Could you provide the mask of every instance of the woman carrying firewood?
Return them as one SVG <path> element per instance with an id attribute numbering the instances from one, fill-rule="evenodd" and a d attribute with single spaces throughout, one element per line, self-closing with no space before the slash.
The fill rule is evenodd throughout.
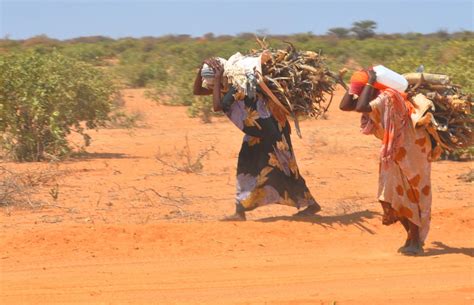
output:
<path id="1" fill-rule="evenodd" d="M 432 198 L 431 187 L 431 143 L 429 135 L 424 128 L 417 128 L 413 125 L 410 114 L 415 110 L 412 105 L 407 99 L 405 94 L 376 82 L 377 76 L 373 70 L 355 72 L 351 78 L 350 88 L 343 98 L 340 104 L 340 109 L 344 111 L 354 111 L 363 113 L 361 121 L 361 126 L 363 134 L 372 134 L 383 141 L 380 154 L 379 175 L 378 197 L 383 209 L 383 225 L 389 225 L 400 221 L 407 232 L 407 238 L 405 244 L 398 251 L 406 255 L 418 255 L 423 253 L 423 245 L 429 230 Z"/>
<path id="2" fill-rule="evenodd" d="M 238 159 L 237 172 L 237 182 L 236 209 L 235 214 L 224 219 L 231 221 L 246 221 L 246 212 L 267 204 L 280 204 L 292 206 L 298 208 L 307 207 L 303 210 L 298 212 L 298 216 L 312 215 L 320 211 L 320 207 L 314 199 L 298 169 L 290 137 L 290 127 L 285 115 L 272 106 L 262 94 L 258 93 L 256 98 L 252 99 L 247 96 L 239 96 L 233 86 L 224 94 L 226 81 L 222 79 L 224 70 L 222 61 L 214 59 L 207 59 L 204 63 L 197 75 L 194 85 L 194 95 L 213 95 L 213 105 L 214 111 L 223 111 L 238 128 L 245 134 Z"/>

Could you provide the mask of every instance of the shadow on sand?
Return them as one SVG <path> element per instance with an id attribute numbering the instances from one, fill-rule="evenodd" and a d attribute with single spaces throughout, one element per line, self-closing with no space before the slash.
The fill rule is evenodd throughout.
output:
<path id="1" fill-rule="evenodd" d="M 280 216 L 264 218 L 257 220 L 259 222 L 290 221 L 306 222 L 316 224 L 322 226 L 326 228 L 332 228 L 335 224 L 339 225 L 344 226 L 354 225 L 361 230 L 365 231 L 371 234 L 375 234 L 375 232 L 363 224 L 369 219 L 371 219 L 376 216 L 380 216 L 381 214 L 373 211 L 365 210 L 346 214 L 338 215 L 320 216 L 322 215 L 307 216 L 303 217 L 299 216 Z"/>
<path id="2" fill-rule="evenodd" d="M 432 248 L 425 248 L 425 253 L 421 256 L 433 256 L 451 254 L 462 254 L 470 257 L 474 257 L 474 248 L 465 248 L 463 247 L 459 248 L 451 247 L 443 243 L 438 241 L 435 241 L 431 243 L 436 247 Z"/>

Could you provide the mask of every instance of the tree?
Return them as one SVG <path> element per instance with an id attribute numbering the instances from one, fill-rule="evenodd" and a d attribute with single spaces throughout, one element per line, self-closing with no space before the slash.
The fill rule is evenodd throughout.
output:
<path id="1" fill-rule="evenodd" d="M 204 34 L 203 37 L 204 38 L 207 40 L 211 40 L 215 39 L 215 34 L 211 32 Z"/>
<path id="2" fill-rule="evenodd" d="M 449 38 L 450 34 L 449 33 L 446 29 L 439 29 L 435 34 L 438 38 L 443 39 L 445 40 Z"/>
<path id="3" fill-rule="evenodd" d="M 371 20 L 364 20 L 362 21 L 358 21 L 353 23 L 353 28 L 352 26 L 351 31 L 355 33 L 360 40 L 361 40 L 372 37 L 375 35 L 375 30 L 377 26 L 376 22 Z"/>
<path id="4" fill-rule="evenodd" d="M 115 91 L 111 81 L 99 70 L 90 65 L 62 55 L 57 52 L 42 54 L 35 51 L 18 53 L 0 57 L 0 135 L 0 147 L 10 153 L 16 161 L 38 161 L 44 159 L 47 155 L 60 156 L 66 153 L 70 150 L 67 139 L 68 135 L 74 131 L 82 135 L 87 147 L 91 138 L 85 133 L 85 129 L 92 129 L 104 125 L 109 118 L 109 113 L 112 109 L 111 99 Z"/>
<path id="5" fill-rule="evenodd" d="M 351 31 L 351 30 L 346 28 L 340 27 L 336 27 L 334 28 L 330 28 L 327 33 L 328 33 L 328 35 L 336 36 L 339 38 L 345 38 L 348 36 Z"/>

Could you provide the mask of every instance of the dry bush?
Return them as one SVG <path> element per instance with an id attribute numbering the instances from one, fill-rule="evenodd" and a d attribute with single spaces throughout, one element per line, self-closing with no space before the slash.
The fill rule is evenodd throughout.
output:
<path id="1" fill-rule="evenodd" d="M 155 157 L 158 161 L 164 165 L 177 171 L 188 173 L 202 173 L 203 167 L 202 160 L 210 154 L 210 152 L 216 152 L 215 148 L 213 145 L 200 151 L 197 156 L 193 156 L 193 153 L 191 151 L 187 134 L 185 137 L 185 146 L 179 151 L 175 154 L 179 157 L 179 162 L 165 160 L 165 157 L 168 155 L 162 154 L 159 150 Z"/>
<path id="2" fill-rule="evenodd" d="M 174 192 L 167 192 L 165 193 L 159 192 L 153 188 L 149 188 L 141 189 L 136 187 L 132 187 L 136 193 L 135 197 L 139 198 L 140 202 L 146 202 L 148 206 L 161 206 L 166 207 L 165 211 L 160 208 L 160 216 L 154 216 L 147 214 L 145 218 L 140 221 L 141 224 L 144 224 L 151 220 L 169 220 L 192 221 L 202 221 L 206 219 L 210 219 L 209 216 L 196 211 L 190 211 L 186 209 L 186 206 L 198 200 L 209 201 L 213 201 L 217 199 L 206 196 L 188 196 L 183 190 L 183 188 L 178 186 Z"/>
<path id="3" fill-rule="evenodd" d="M 53 182 L 56 184 L 50 189 L 49 193 L 53 200 L 57 200 L 59 193 L 59 186 L 57 182 L 58 177 L 65 173 L 61 171 L 55 166 L 52 166 L 46 169 L 30 170 L 19 172 L 8 169 L 4 166 L 0 166 L 0 206 L 20 206 L 39 207 L 43 204 L 41 202 L 33 199 L 33 195 L 37 193 L 39 187 L 46 186 Z"/>
<path id="4" fill-rule="evenodd" d="M 469 172 L 466 173 L 459 176 L 458 175 L 458 179 L 463 181 L 466 182 L 473 182 L 474 180 L 474 169 L 470 169 Z"/>

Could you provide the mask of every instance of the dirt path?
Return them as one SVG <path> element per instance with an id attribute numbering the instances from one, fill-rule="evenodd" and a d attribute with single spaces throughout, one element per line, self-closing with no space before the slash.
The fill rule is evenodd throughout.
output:
<path id="1" fill-rule="evenodd" d="M 43 183 L 36 199 L 43 200 L 42 208 L 34 209 L 3 207 L 0 214 L 0 304 L 334 304 L 474 304 L 474 210 L 472 185 L 456 178 L 473 167 L 471 163 L 441 161 L 433 164 L 433 214 L 432 227 L 423 257 L 405 257 L 396 253 L 404 238 L 401 226 L 381 226 L 379 205 L 375 200 L 377 173 L 378 141 L 358 133 L 358 115 L 342 113 L 333 106 L 327 120 L 301 122 L 304 139 L 293 138 L 299 166 L 313 194 L 323 207 L 322 215 L 306 219 L 293 218 L 294 208 L 270 206 L 251 212 L 247 223 L 223 223 L 216 220 L 233 211 L 234 175 L 237 155 L 242 137 L 239 131 L 224 118 L 215 119 L 211 125 L 186 117 L 186 108 L 158 106 L 143 97 L 143 90 L 125 90 L 124 95 L 129 110 L 145 114 L 145 127 L 130 131 L 121 129 L 107 129 L 92 134 L 94 141 L 83 158 L 62 163 L 53 169 L 62 173 L 55 180 Z M 49 168 L 47 164 L 5 164 L 10 168 L 20 171 Z M 199 154 L 213 147 L 199 163 L 194 162 Z M 59 195 L 56 201 L 48 193 L 56 187 Z M 201 166 L 203 171 L 186 173 Z"/>

